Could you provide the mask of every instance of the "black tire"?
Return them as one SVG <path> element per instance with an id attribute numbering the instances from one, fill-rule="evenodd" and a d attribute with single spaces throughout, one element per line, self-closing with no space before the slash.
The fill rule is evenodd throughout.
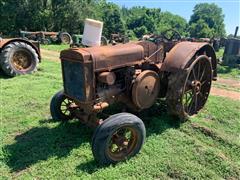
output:
<path id="1" fill-rule="evenodd" d="M 72 38 L 70 34 L 66 32 L 63 32 L 59 34 L 59 38 L 61 43 L 66 44 L 71 44 L 73 42 L 72 39 Z"/>
<path id="2" fill-rule="evenodd" d="M 70 120 L 74 118 L 74 117 L 70 110 L 68 113 L 69 114 L 64 114 L 62 109 L 61 108 L 63 104 L 66 100 L 72 103 L 73 103 L 73 101 L 65 96 L 63 92 L 63 90 L 61 90 L 52 97 L 50 105 L 50 112 L 53 119 L 53 120 L 60 121 L 66 121 Z"/>
<path id="3" fill-rule="evenodd" d="M 42 39 L 41 42 L 41 44 L 46 45 L 52 44 L 51 43 L 51 41 L 50 40 L 45 38 L 46 39 Z"/>
<path id="4" fill-rule="evenodd" d="M 39 57 L 35 49 L 27 43 L 23 42 L 16 41 L 9 44 L 4 47 L 0 55 L 0 64 L 2 68 L 6 75 L 13 77 L 17 75 L 29 74 L 34 72 L 37 71 L 37 66 L 39 62 Z"/>
<path id="5" fill-rule="evenodd" d="M 108 41 L 106 37 L 105 36 L 101 36 L 101 46 L 105 46 L 108 45 Z"/>
<path id="6" fill-rule="evenodd" d="M 94 158 L 101 164 L 114 164 L 118 162 L 123 161 L 132 157 L 136 155 L 140 150 L 145 140 L 146 132 L 144 124 L 141 119 L 134 115 L 129 113 L 120 113 L 112 116 L 105 120 L 102 124 L 98 126 L 94 133 L 92 141 L 92 150 Z M 128 141 L 126 146 L 126 143 L 123 151 L 123 147 L 116 155 L 116 152 L 110 152 L 109 150 L 110 148 L 109 143 L 113 143 L 110 145 L 114 145 L 113 140 L 117 136 L 122 139 L 118 133 L 124 130 L 126 134 L 126 130 L 131 130 L 130 132 L 135 135 Z M 122 143 L 123 145 L 126 141 L 126 136 L 125 139 Z M 129 152 L 122 154 L 124 150 Z M 119 147 L 117 145 L 117 152 Z M 123 134 L 120 135 L 123 136 Z"/>

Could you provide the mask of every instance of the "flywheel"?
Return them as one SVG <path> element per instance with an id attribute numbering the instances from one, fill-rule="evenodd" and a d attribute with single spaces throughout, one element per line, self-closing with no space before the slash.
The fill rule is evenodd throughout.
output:
<path id="1" fill-rule="evenodd" d="M 146 71 L 141 72 L 137 77 L 133 85 L 132 92 L 132 100 L 135 106 L 139 109 L 145 109 L 150 107 L 153 105 L 159 94 L 160 86 L 160 80 L 159 75 L 155 72 L 150 70 L 146 70 Z"/>

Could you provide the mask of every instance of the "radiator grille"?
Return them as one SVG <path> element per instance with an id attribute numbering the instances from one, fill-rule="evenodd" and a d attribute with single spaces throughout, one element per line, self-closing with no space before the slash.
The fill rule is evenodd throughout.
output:
<path id="1" fill-rule="evenodd" d="M 84 84 L 85 86 L 84 71 L 83 64 L 78 62 L 66 61 L 62 61 L 63 78 L 64 82 L 64 90 L 66 94 L 74 99 L 76 99 L 79 101 L 85 101 L 86 97 L 85 96 L 85 89 Z"/>

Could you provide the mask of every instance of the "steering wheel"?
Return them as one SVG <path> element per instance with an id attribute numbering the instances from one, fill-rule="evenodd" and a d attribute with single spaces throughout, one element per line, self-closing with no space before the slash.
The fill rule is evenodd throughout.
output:
<path id="1" fill-rule="evenodd" d="M 180 33 L 177 31 L 173 29 L 169 29 L 167 30 L 162 33 L 161 32 L 161 36 L 164 37 L 162 38 L 168 41 L 178 41 L 182 39 Z"/>

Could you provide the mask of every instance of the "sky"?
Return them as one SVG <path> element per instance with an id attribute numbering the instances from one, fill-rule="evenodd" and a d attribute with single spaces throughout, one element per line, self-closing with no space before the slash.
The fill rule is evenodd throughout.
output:
<path id="1" fill-rule="evenodd" d="M 151 8 L 161 8 L 162 11 L 168 11 L 174 14 L 180 15 L 188 21 L 189 21 L 191 15 L 195 5 L 203 2 L 214 3 L 221 7 L 225 16 L 225 17 L 224 21 L 227 34 L 234 34 L 235 28 L 235 27 L 240 25 L 240 0 L 196 0 L 198 1 L 190 0 L 106 0 L 109 2 L 114 2 L 114 3 L 119 5 L 120 6 L 124 6 L 129 8 L 135 6 L 143 6 Z"/>

